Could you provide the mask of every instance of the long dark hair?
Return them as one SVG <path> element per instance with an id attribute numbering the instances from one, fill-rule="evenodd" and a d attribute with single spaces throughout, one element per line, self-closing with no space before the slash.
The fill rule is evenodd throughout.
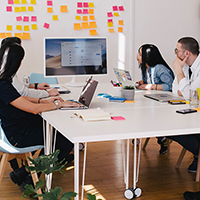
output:
<path id="1" fill-rule="evenodd" d="M 142 45 L 139 49 L 138 51 L 139 53 L 141 48 L 142 50 L 142 63 L 138 66 L 141 68 L 143 76 L 145 77 L 146 75 L 146 68 L 147 70 L 146 64 L 148 64 L 150 66 L 154 66 L 158 64 L 162 64 L 163 65 L 167 68 L 172 72 L 173 77 L 174 79 L 174 74 L 172 70 L 163 58 L 159 50 L 155 45 L 151 44 L 144 44 L 146 45 Z"/>
<path id="2" fill-rule="evenodd" d="M 7 80 L 12 82 L 12 77 L 15 75 L 19 68 L 22 60 L 25 54 L 24 50 L 19 44 L 15 43 L 7 43 L 0 48 L 0 80 Z"/>

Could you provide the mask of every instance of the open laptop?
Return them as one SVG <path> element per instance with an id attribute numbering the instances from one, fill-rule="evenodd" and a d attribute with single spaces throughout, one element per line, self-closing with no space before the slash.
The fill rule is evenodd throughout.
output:
<path id="1" fill-rule="evenodd" d="M 157 93 L 155 94 L 144 94 L 145 97 L 158 101 L 162 102 L 166 102 L 174 100 L 185 100 L 181 97 L 173 94 L 167 93 Z"/>
<path id="2" fill-rule="evenodd" d="M 90 78 L 91 79 L 87 79 L 85 84 L 82 90 L 79 98 L 77 102 L 76 100 L 75 102 L 84 106 L 81 107 L 74 107 L 60 108 L 61 110 L 65 110 L 82 109 L 88 109 L 90 105 L 94 94 L 98 84 L 98 82 Z"/>

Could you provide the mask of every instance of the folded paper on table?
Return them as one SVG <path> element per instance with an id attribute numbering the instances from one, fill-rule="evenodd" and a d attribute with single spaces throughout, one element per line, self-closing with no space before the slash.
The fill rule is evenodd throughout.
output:
<path id="1" fill-rule="evenodd" d="M 95 109 L 81 110 L 77 110 L 73 113 L 76 115 L 81 118 L 85 121 L 98 121 L 111 120 L 110 114 L 107 112 L 106 112 L 99 108 Z"/>

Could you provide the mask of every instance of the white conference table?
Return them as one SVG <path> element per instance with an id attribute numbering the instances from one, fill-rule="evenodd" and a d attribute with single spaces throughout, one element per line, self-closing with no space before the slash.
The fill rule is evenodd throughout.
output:
<path id="1" fill-rule="evenodd" d="M 49 135 L 49 131 L 48 124 L 55 128 L 73 143 L 74 143 L 74 192 L 79 193 L 79 143 L 86 142 L 97 142 L 113 140 L 127 140 L 131 139 L 174 135 L 178 135 L 196 133 L 200 133 L 200 112 L 185 115 L 176 113 L 176 110 L 189 107 L 189 104 L 177 105 L 171 105 L 167 103 L 161 103 L 147 98 L 143 96 L 146 93 L 155 93 L 159 91 L 136 91 L 135 98 L 135 103 L 125 103 L 109 102 L 109 100 L 104 98 L 97 98 L 97 93 L 103 93 L 109 91 L 112 95 L 112 86 L 103 84 L 100 84 L 94 96 L 91 108 L 95 108 L 99 107 L 105 111 L 109 112 L 113 116 L 122 116 L 126 119 L 122 121 L 107 121 L 85 122 L 81 119 L 77 117 L 74 117 L 74 110 L 56 110 L 42 113 L 42 117 L 47 123 L 47 136 Z M 63 95 L 63 99 L 78 99 L 81 88 L 70 88 L 73 92 L 68 95 Z M 50 153 L 49 149 L 50 149 L 49 143 L 50 139 L 47 137 L 46 148 L 46 152 Z M 80 195 L 77 195 L 76 200 L 78 200 Z M 135 151 L 133 155 L 137 155 Z M 127 190 L 128 185 L 126 185 Z"/>

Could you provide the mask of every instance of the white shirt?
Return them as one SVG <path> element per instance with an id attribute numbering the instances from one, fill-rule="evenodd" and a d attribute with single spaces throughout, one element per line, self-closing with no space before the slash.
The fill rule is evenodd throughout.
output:
<path id="1" fill-rule="evenodd" d="M 185 76 L 178 84 L 177 77 L 175 77 L 173 84 L 172 91 L 173 89 L 173 93 L 178 94 L 178 89 L 181 92 L 184 98 L 184 99 L 189 100 L 189 90 L 192 89 L 197 90 L 195 89 L 200 88 L 200 53 L 198 56 L 190 68 L 191 68 L 192 73 L 191 78 L 191 83 L 190 85 L 189 76 L 189 72 L 188 74 L 189 67 L 186 63 L 183 68 L 183 72 Z"/>
<path id="2" fill-rule="evenodd" d="M 28 88 L 29 84 L 24 84 L 20 82 L 17 76 L 18 75 L 15 75 L 12 80 L 13 80 L 12 84 L 19 93 L 21 96 L 25 96 L 37 98 L 41 98 L 48 97 L 49 95 L 49 93 L 47 91 L 43 90 L 39 90 Z"/>

